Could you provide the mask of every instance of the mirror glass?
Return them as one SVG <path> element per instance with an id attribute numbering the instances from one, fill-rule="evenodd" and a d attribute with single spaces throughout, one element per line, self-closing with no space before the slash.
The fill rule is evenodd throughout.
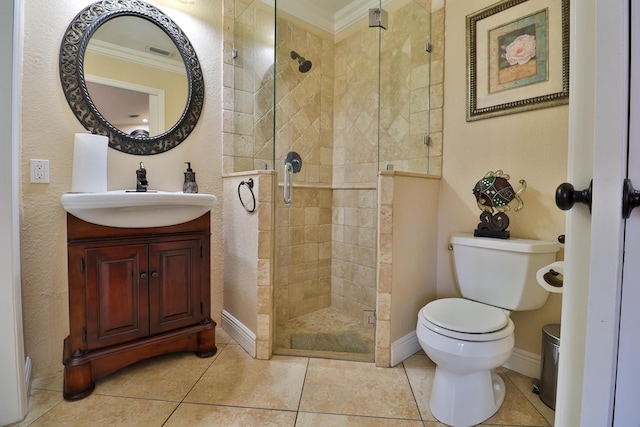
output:
<path id="1" fill-rule="evenodd" d="M 188 39 L 177 24 L 156 7 L 139 0 L 119 0 L 104 8 L 104 2 L 96 2 L 78 13 L 67 29 L 60 49 L 60 73 L 62 86 L 71 109 L 85 128 L 93 133 L 108 136 L 110 147 L 129 154 L 151 155 L 168 151 L 186 139 L 198 121 L 204 103 L 204 80 L 198 59 Z"/>
<path id="2" fill-rule="evenodd" d="M 126 134 L 148 132 L 147 136 L 157 136 L 167 131 L 177 123 L 185 109 L 188 95 L 188 82 L 185 64 L 176 45 L 162 29 L 148 20 L 134 16 L 120 16 L 104 23 L 95 31 L 88 44 L 84 59 L 84 74 L 89 96 L 104 118 L 117 128 Z"/>

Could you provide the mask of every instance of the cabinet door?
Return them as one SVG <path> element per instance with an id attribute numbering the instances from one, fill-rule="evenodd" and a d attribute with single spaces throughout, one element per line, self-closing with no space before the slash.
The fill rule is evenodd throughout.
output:
<path id="1" fill-rule="evenodd" d="M 200 239 L 189 240 L 153 243 L 149 248 L 150 275 L 149 290 L 150 331 L 152 335 L 195 324 L 202 320 L 202 309 L 200 297 L 200 284 L 201 244 Z"/>
<path id="2" fill-rule="evenodd" d="M 148 336 L 149 332 L 148 305 L 148 284 L 147 276 L 148 244 L 136 245 L 112 246 L 85 249 L 86 261 L 87 328 L 86 332 L 87 346 L 89 350 L 130 341 Z"/>

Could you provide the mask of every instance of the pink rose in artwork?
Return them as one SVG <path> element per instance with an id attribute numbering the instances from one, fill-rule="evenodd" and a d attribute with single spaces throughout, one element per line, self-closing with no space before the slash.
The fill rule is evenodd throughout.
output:
<path id="1" fill-rule="evenodd" d="M 532 35 L 524 34 L 519 36 L 505 48 L 506 52 L 505 59 L 512 65 L 520 64 L 521 65 L 526 63 L 536 55 L 536 38 Z"/>

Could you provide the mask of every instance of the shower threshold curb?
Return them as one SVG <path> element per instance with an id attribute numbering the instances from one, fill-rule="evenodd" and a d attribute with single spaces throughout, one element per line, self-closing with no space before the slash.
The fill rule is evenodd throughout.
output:
<path id="1" fill-rule="evenodd" d="M 273 353 L 275 355 L 292 356 L 329 359 L 354 361 L 374 363 L 374 357 L 373 353 L 355 353 L 337 352 L 313 350 L 307 350 L 284 348 L 276 348 Z"/>

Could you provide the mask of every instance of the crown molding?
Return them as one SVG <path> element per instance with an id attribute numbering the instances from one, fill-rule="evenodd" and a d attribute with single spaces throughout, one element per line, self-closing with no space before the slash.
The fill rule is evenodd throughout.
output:
<path id="1" fill-rule="evenodd" d="M 186 71 L 184 63 L 180 56 L 180 61 L 175 59 L 165 58 L 158 55 L 133 49 L 126 47 L 102 41 L 97 39 L 90 42 L 87 48 L 87 51 L 147 66 L 157 68 L 162 70 L 185 75 Z"/>
<path id="2" fill-rule="evenodd" d="M 392 0 L 355 0 L 336 12 L 334 16 L 334 29 L 333 33 L 336 34 L 342 31 L 352 25 L 359 20 L 368 17 L 369 9 L 381 7 L 391 2 Z"/>
<path id="3" fill-rule="evenodd" d="M 391 2 L 391 0 L 354 0 L 344 7 L 333 14 L 318 6 L 316 0 L 278 0 L 278 9 L 281 9 L 298 18 L 334 35 L 347 28 L 356 22 L 368 16 L 368 9 L 383 6 Z M 274 3 L 268 0 L 264 3 Z"/>

